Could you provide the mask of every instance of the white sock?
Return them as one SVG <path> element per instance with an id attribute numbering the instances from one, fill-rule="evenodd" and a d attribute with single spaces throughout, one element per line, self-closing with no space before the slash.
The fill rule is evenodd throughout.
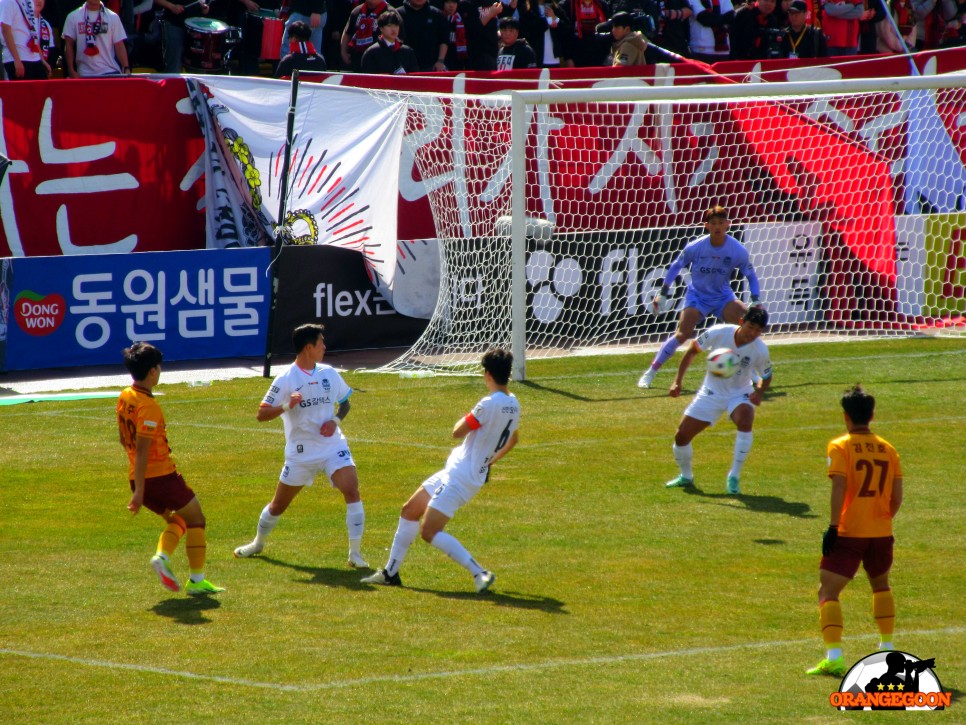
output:
<path id="1" fill-rule="evenodd" d="M 834 648 L 827 649 L 827 659 L 832 660 L 838 659 L 838 658 L 843 656 L 843 651 L 841 647 Z"/>
<path id="2" fill-rule="evenodd" d="M 264 546 L 267 538 L 274 528 L 281 516 L 274 516 L 269 513 L 269 505 L 266 505 L 260 515 L 257 528 L 257 531 L 254 543 L 260 546 Z"/>
<path id="3" fill-rule="evenodd" d="M 739 431 L 736 436 L 734 447 L 734 452 L 733 463 L 728 475 L 736 478 L 740 478 L 742 468 L 752 447 L 753 435 L 752 431 L 744 432 Z"/>
<path id="4" fill-rule="evenodd" d="M 361 541 L 365 525 L 365 515 L 362 501 L 351 503 L 346 505 L 346 524 L 348 533 L 350 549 L 351 553 L 359 554 Z"/>
<path id="5" fill-rule="evenodd" d="M 879 651 L 891 651 L 895 649 L 893 644 L 891 641 L 887 642 L 883 641 L 878 646 Z"/>
<path id="6" fill-rule="evenodd" d="M 419 532 L 419 521 L 413 521 L 400 517 L 396 532 L 392 543 L 388 561 L 385 567 L 387 574 L 392 575 L 398 572 L 410 547 L 415 540 Z"/>
<path id="7" fill-rule="evenodd" d="M 441 531 L 435 535 L 431 543 L 435 547 L 447 554 L 453 560 L 468 570 L 474 577 L 485 570 L 474 560 L 472 556 L 460 542 L 456 538 L 449 534 Z"/>
<path id="8" fill-rule="evenodd" d="M 683 446 L 677 446 L 675 443 L 672 448 L 675 459 L 681 471 L 681 475 L 688 479 L 693 480 L 692 462 L 693 456 L 693 448 L 691 442 Z"/>
<path id="9" fill-rule="evenodd" d="M 190 573 L 190 581 L 195 583 L 199 583 L 204 580 L 204 573 Z"/>

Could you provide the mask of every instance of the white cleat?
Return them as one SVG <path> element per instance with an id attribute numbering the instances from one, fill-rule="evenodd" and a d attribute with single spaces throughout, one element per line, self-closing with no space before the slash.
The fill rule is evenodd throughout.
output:
<path id="1" fill-rule="evenodd" d="M 181 585 L 170 567 L 169 561 L 165 555 L 157 554 L 151 558 L 151 566 L 157 574 L 163 587 L 169 591 L 176 592 L 180 592 Z"/>
<path id="2" fill-rule="evenodd" d="M 640 377 L 637 383 L 637 387 L 643 389 L 649 389 L 658 371 L 649 367 Z"/>
<path id="3" fill-rule="evenodd" d="M 248 558 L 258 554 L 263 550 L 262 546 L 255 543 L 256 542 L 250 542 L 252 543 L 237 547 L 234 551 L 234 558 Z"/>
<path id="4" fill-rule="evenodd" d="M 361 555 L 350 551 L 347 564 L 351 568 L 369 568 L 368 564 Z"/>
<path id="5" fill-rule="evenodd" d="M 475 585 L 477 593 L 482 593 L 488 590 L 495 580 L 495 575 L 488 571 L 484 571 L 474 576 Z"/>

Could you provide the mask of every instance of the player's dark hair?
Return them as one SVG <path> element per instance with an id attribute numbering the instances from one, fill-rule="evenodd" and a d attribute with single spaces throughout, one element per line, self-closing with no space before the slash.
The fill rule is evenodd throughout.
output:
<path id="1" fill-rule="evenodd" d="M 513 356 L 510 351 L 500 348 L 496 348 L 490 350 L 484 354 L 481 362 L 484 370 L 490 373 L 496 383 L 500 385 L 506 385 L 509 381 L 511 373 L 513 361 Z"/>
<path id="2" fill-rule="evenodd" d="M 308 24 L 302 21 L 294 21 L 288 27 L 288 32 L 289 38 L 299 41 L 304 42 L 311 40 L 311 29 Z"/>
<path id="3" fill-rule="evenodd" d="M 156 347 L 149 343 L 137 341 L 133 343 L 130 347 L 123 350 L 124 365 L 135 381 L 143 381 L 152 369 L 161 363 L 163 358 L 162 352 Z"/>
<path id="4" fill-rule="evenodd" d="M 294 329 L 292 335 L 293 344 L 296 354 L 300 354 L 306 345 L 315 345 L 319 338 L 324 336 L 324 325 L 315 323 L 308 323 L 299 326 Z"/>
<path id="5" fill-rule="evenodd" d="M 394 10 L 390 9 L 385 11 L 377 17 L 377 27 L 382 28 L 388 25 L 402 26 L 400 25 L 402 24 L 400 15 Z"/>
<path id="6" fill-rule="evenodd" d="M 743 319 L 744 322 L 757 325 L 763 328 L 767 328 L 768 322 L 768 313 L 763 307 L 758 306 L 749 308 L 744 314 Z"/>
<path id="7" fill-rule="evenodd" d="M 520 22 L 510 16 L 505 18 L 501 18 L 498 26 L 499 30 L 508 29 L 513 29 L 520 30 Z"/>
<path id="8" fill-rule="evenodd" d="M 714 205 L 704 213 L 704 221 L 707 222 L 714 218 L 722 218 L 727 220 L 729 218 L 727 210 L 722 205 Z"/>
<path id="9" fill-rule="evenodd" d="M 857 425 L 867 425 L 872 419 L 875 406 L 875 398 L 866 392 L 858 383 L 845 391 L 841 399 L 841 404 L 844 411 L 852 422 Z"/>

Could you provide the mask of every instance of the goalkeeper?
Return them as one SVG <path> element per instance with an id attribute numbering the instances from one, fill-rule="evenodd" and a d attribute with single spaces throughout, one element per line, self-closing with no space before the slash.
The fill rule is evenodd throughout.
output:
<path id="1" fill-rule="evenodd" d="M 684 268 L 690 269 L 690 280 L 685 297 L 685 307 L 680 314 L 676 331 L 662 345 L 650 366 L 638 380 L 638 388 L 650 388 L 655 376 L 664 363 L 671 358 L 679 346 L 694 337 L 697 325 L 707 316 L 712 313 L 724 322 L 737 325 L 747 310 L 745 304 L 737 299 L 731 287 L 732 272 L 737 269 L 747 280 L 753 306 L 759 304 L 760 287 L 758 279 L 746 248 L 736 239 L 727 233 L 730 225 L 728 213 L 723 207 L 715 205 L 705 213 L 705 228 L 708 233 L 690 242 L 671 266 L 664 279 L 660 293 L 651 303 L 657 311 L 670 296 L 670 286 Z"/>

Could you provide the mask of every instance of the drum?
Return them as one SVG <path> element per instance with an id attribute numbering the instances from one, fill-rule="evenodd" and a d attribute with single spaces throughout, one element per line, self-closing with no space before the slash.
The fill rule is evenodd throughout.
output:
<path id="1" fill-rule="evenodd" d="M 276 61 L 280 59 L 281 43 L 284 32 L 284 21 L 276 16 L 277 11 L 269 9 L 262 9 L 257 13 L 248 13 L 246 21 L 246 43 L 249 53 L 262 59 Z"/>
<path id="2" fill-rule="evenodd" d="M 230 26 L 219 20 L 200 17 L 195 17 L 184 20 L 186 35 L 186 48 L 183 61 L 186 69 L 217 73 L 225 71 L 226 66 L 226 52 L 234 39 Z"/>

